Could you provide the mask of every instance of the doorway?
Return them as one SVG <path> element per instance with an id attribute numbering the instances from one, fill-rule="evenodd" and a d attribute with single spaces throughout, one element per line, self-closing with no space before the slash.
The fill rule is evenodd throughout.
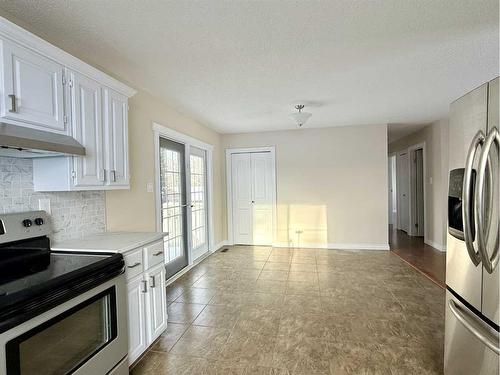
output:
<path id="1" fill-rule="evenodd" d="M 412 227 L 411 233 L 413 236 L 424 237 L 425 218 L 424 213 L 425 209 L 424 208 L 425 201 L 424 200 L 424 179 L 423 148 L 418 148 L 411 151 L 412 164 L 411 169 L 411 220 Z"/>
<path id="2" fill-rule="evenodd" d="M 399 229 L 409 234 L 409 182 L 410 184 L 409 177 L 408 152 L 404 151 L 399 153 L 397 163 L 397 180 L 398 184 L 397 188 L 398 196 L 397 204 L 398 222 L 398 229 Z"/>
<path id="3" fill-rule="evenodd" d="M 396 167 L 397 159 L 395 154 L 389 156 L 388 161 L 388 203 L 389 201 L 388 209 L 389 225 L 394 226 L 397 222 L 397 174 Z"/>
<path id="4" fill-rule="evenodd" d="M 212 164 L 213 146 L 158 124 L 153 124 L 156 155 L 156 216 L 157 230 L 169 233 L 164 239 L 164 247 L 167 279 L 174 279 L 190 268 L 193 264 L 209 254 L 216 246 L 213 241 L 213 177 Z"/>
<path id="5" fill-rule="evenodd" d="M 228 203 L 228 231 L 229 243 L 247 245 L 272 245 L 274 240 L 274 234 L 276 219 L 276 187 L 274 147 L 251 149 L 232 149 L 226 150 Z"/>

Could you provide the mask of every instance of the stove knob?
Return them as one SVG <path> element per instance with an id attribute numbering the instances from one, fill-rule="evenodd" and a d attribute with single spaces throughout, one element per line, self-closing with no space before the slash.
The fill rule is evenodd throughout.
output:
<path id="1" fill-rule="evenodd" d="M 35 217 L 34 222 L 37 226 L 43 225 L 44 223 L 43 219 L 41 218 L 36 218 Z"/>
<path id="2" fill-rule="evenodd" d="M 31 227 L 32 225 L 32 220 L 28 219 L 26 219 L 22 221 L 22 225 L 25 227 Z"/>

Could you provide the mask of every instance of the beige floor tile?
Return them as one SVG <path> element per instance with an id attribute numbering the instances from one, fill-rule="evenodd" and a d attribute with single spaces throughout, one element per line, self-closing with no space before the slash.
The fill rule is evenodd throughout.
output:
<path id="1" fill-rule="evenodd" d="M 219 305 L 208 305 L 198 316 L 193 323 L 195 325 L 215 327 L 226 328 L 232 328 L 235 324 L 239 316 L 240 311 L 239 307 Z"/>
<path id="2" fill-rule="evenodd" d="M 263 268 L 264 271 L 281 270 L 285 271 L 289 271 L 290 267 L 290 263 L 288 262 L 266 262 L 266 263 Z"/>
<path id="3" fill-rule="evenodd" d="M 191 304 L 185 303 L 175 302 L 167 307 L 168 318 L 168 322 L 177 323 L 192 323 L 205 307 L 207 305 L 201 304 Z"/>
<path id="4" fill-rule="evenodd" d="M 170 353 L 177 356 L 181 356 L 218 359 L 230 335 L 231 330 L 223 328 L 207 327 L 193 325 L 188 329 L 172 348 Z"/>
<path id="5" fill-rule="evenodd" d="M 215 290 L 205 289 L 200 289 L 193 288 L 180 295 L 174 302 L 192 303 L 197 304 L 208 304 L 210 300 L 215 294 Z"/>
<path id="6" fill-rule="evenodd" d="M 445 306 L 444 291 L 388 252 L 374 252 L 237 246 L 224 253 L 215 253 L 167 288 L 169 323 L 167 332 L 163 334 L 152 349 L 132 370 L 132 374 L 220 374 L 333 375 L 360 374 L 421 375 L 442 374 Z"/>
<path id="7" fill-rule="evenodd" d="M 168 352 L 180 338 L 184 332 L 189 328 L 189 324 L 172 323 L 167 323 L 167 329 L 159 338 L 151 349 L 153 351 Z"/>
<path id="8" fill-rule="evenodd" d="M 290 281 L 317 281 L 318 279 L 318 274 L 314 272 L 312 272 L 290 271 L 288 279 Z"/>
<path id="9" fill-rule="evenodd" d="M 263 270 L 260 274 L 258 279 L 261 280 L 267 280 L 286 281 L 288 278 L 288 271 L 276 270 Z"/>

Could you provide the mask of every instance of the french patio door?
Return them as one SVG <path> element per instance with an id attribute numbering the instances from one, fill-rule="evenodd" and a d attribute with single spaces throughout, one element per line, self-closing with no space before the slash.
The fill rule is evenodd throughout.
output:
<path id="1" fill-rule="evenodd" d="M 167 279 L 174 275 L 188 265 L 190 257 L 193 261 L 209 251 L 208 225 L 207 178 L 207 158 L 206 151 L 198 148 L 160 137 L 160 167 L 161 225 L 162 231 L 169 233 L 164 239 L 164 243 Z"/>
<path id="2" fill-rule="evenodd" d="M 167 279 L 175 274 L 188 265 L 187 211 L 186 178 L 185 145 L 166 139 L 160 138 L 160 185 L 161 207 L 161 219 L 162 231 L 168 232 L 168 236 L 164 237 L 164 242 L 166 269 L 166 275 Z"/>
<path id="3" fill-rule="evenodd" d="M 189 165 L 190 181 L 190 198 L 191 220 L 190 231 L 191 229 L 191 242 L 193 259 L 196 259 L 208 251 L 208 229 L 207 224 L 208 220 L 207 201 L 207 164 L 206 151 L 192 146 L 190 148 L 190 161 Z"/>

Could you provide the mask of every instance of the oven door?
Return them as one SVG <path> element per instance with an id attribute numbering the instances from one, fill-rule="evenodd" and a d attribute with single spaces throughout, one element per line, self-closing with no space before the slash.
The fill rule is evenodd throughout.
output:
<path id="1" fill-rule="evenodd" d="M 20 325 L 0 335 L 0 354 L 3 369 L 0 373 L 9 375 L 48 374 L 105 374 L 111 371 L 128 353 L 125 289 L 124 275 L 120 275 Z"/>

